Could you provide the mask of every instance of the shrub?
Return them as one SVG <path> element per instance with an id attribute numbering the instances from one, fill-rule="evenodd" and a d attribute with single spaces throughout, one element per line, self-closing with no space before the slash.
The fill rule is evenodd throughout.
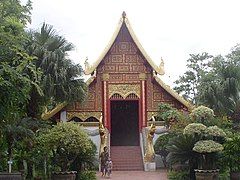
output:
<path id="1" fill-rule="evenodd" d="M 198 141 L 194 146 L 193 150 L 199 153 L 211 153 L 221 151 L 223 150 L 223 146 L 220 144 L 212 140 L 200 140 L 202 141 Z"/>
<path id="2" fill-rule="evenodd" d="M 168 154 L 167 147 L 169 139 L 171 139 L 173 136 L 173 134 L 168 133 L 166 134 L 160 135 L 156 141 L 154 145 L 154 147 L 155 153 L 161 156 L 164 166 L 167 167 L 166 158 Z"/>
<path id="3" fill-rule="evenodd" d="M 182 172 L 176 171 L 169 171 L 168 174 L 168 179 L 171 180 L 190 180 L 189 173 L 189 171 L 180 171 Z"/>
<path id="4" fill-rule="evenodd" d="M 204 125 L 200 123 L 192 123 L 188 125 L 184 128 L 184 134 L 194 135 L 196 134 L 200 135 L 201 134 L 205 131 L 207 127 Z"/>
<path id="5" fill-rule="evenodd" d="M 230 169 L 230 171 L 235 172 L 239 172 L 240 170 L 240 134 L 234 134 L 233 137 L 228 139 L 224 144 L 224 149 L 223 153 L 224 157 L 224 163 L 227 164 Z"/>
<path id="6" fill-rule="evenodd" d="M 198 106 L 200 107 L 194 108 L 194 109 L 191 114 L 191 115 L 194 120 L 194 121 L 205 124 L 212 120 L 214 116 L 214 111 L 211 109 L 207 107 L 203 106 Z"/>
<path id="7" fill-rule="evenodd" d="M 169 104 L 161 103 L 159 106 L 158 115 L 158 119 L 161 119 L 165 121 L 165 125 L 168 127 L 170 127 L 172 123 L 179 121 L 179 120 L 181 117 L 181 113 L 175 108 L 174 108 Z"/>
<path id="8" fill-rule="evenodd" d="M 70 167 L 75 160 L 79 155 L 83 156 L 87 155 L 88 152 L 91 151 L 92 146 L 91 141 L 88 136 L 80 126 L 76 124 L 70 122 L 68 123 L 59 123 L 48 132 L 45 134 L 40 135 L 40 137 L 38 137 L 38 146 L 42 147 L 43 154 L 51 154 L 48 152 L 52 152 L 53 161 L 53 165 L 56 171 L 60 169 L 62 171 L 67 171 L 71 168 Z"/>
<path id="9" fill-rule="evenodd" d="M 205 131 L 206 134 L 210 136 L 217 137 L 226 137 L 226 134 L 223 130 L 216 126 L 212 126 L 208 127 Z"/>
<path id="10" fill-rule="evenodd" d="M 85 171 L 81 172 L 78 174 L 76 179 L 79 180 L 97 180 L 96 173 L 95 171 Z"/>

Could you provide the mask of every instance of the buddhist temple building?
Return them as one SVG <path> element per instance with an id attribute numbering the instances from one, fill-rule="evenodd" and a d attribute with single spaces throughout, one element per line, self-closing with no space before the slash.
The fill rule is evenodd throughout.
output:
<path id="1" fill-rule="evenodd" d="M 93 139 L 101 153 L 103 146 L 108 146 L 111 154 L 115 170 L 148 170 L 155 169 L 154 160 L 152 154 L 151 130 L 155 130 L 159 127 L 153 127 L 152 120 L 157 114 L 159 103 L 167 103 L 178 109 L 186 111 L 190 111 L 192 107 L 190 103 L 185 100 L 162 81 L 161 77 L 164 73 L 164 63 L 160 60 L 158 65 L 152 60 L 138 40 L 130 24 L 125 12 L 123 12 L 122 16 L 112 37 L 109 43 L 94 64 L 90 65 L 86 59 L 85 66 L 85 74 L 91 77 L 86 81 L 88 88 L 88 94 L 86 100 L 82 103 L 75 102 L 71 104 L 63 103 L 51 111 L 43 115 L 44 120 L 53 116 L 63 122 L 74 121 L 83 124 L 88 130 L 90 134 L 96 134 Z M 119 159 L 123 161 L 122 165 Z"/>

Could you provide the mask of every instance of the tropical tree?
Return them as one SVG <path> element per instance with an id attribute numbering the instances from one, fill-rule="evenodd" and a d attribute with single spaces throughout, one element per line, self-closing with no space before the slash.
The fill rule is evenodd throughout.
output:
<path id="1" fill-rule="evenodd" d="M 14 157 L 17 143 L 27 138 L 30 140 L 33 136 L 33 132 L 29 129 L 22 126 L 22 118 L 26 116 L 26 105 L 28 101 L 30 92 L 32 87 L 36 88 L 39 94 L 43 94 L 38 84 L 38 76 L 39 74 L 35 66 L 32 62 L 34 58 L 28 54 L 24 48 L 24 45 L 27 41 L 27 36 L 24 29 L 29 21 L 30 22 L 31 1 L 28 1 L 26 5 L 21 5 L 19 0 L 2 0 L 0 4 L 0 73 L 0 133 L 1 151 L 6 152 L 5 156 L 1 156 L 1 163 L 2 162 L 7 162 L 3 159 L 7 154 L 8 160 L 12 161 Z"/>
<path id="2" fill-rule="evenodd" d="M 26 45 L 29 54 L 36 57 L 34 61 L 35 66 L 41 70 L 42 72 L 40 83 L 44 93 L 44 97 L 39 95 L 39 94 L 35 88 L 32 89 L 28 106 L 28 115 L 32 117 L 38 117 L 39 114 L 43 112 L 43 107 L 49 105 L 53 106 L 60 102 L 81 101 L 83 100 L 86 88 L 82 78 L 80 78 L 83 72 L 81 66 L 75 64 L 69 59 L 68 54 L 75 47 L 70 43 L 62 36 L 58 35 L 52 26 L 43 23 L 40 32 L 34 31 L 29 32 L 29 36 L 30 40 Z"/>
<path id="3" fill-rule="evenodd" d="M 14 121 L 24 116 L 26 102 L 28 102 L 30 87 L 34 85 L 40 94 L 40 91 L 35 81 L 29 78 L 29 75 L 24 72 L 29 71 L 36 81 L 37 75 L 35 67 L 32 63 L 33 57 L 29 56 L 24 49 L 23 46 L 26 41 L 26 35 L 24 29 L 26 23 L 30 21 L 31 2 L 29 0 L 25 6 L 21 5 L 18 0 L 2 0 L 0 4 L 0 70 L 0 123 L 5 123 L 9 121 Z"/>
<path id="4" fill-rule="evenodd" d="M 199 104 L 198 99 L 199 85 L 201 81 L 202 76 L 208 71 L 209 63 L 211 60 L 213 56 L 208 54 L 209 53 L 203 52 L 205 53 L 197 54 L 190 54 L 190 58 L 187 61 L 187 71 L 183 74 L 185 75 L 180 76 L 178 80 L 175 81 L 176 86 L 174 88 L 177 92 L 182 94 L 185 98 L 189 100 L 193 103 L 197 105 Z"/>
<path id="5" fill-rule="evenodd" d="M 236 45 L 227 56 L 223 56 L 219 55 L 214 57 L 204 53 L 196 55 L 191 55 L 187 65 L 188 69 L 183 76 L 180 76 L 179 80 L 176 81 L 176 85 L 175 90 L 183 94 L 183 95 L 197 105 L 205 105 L 213 109 L 217 115 L 230 117 L 235 120 L 240 119 L 240 112 L 239 114 L 240 103 L 240 46 Z"/>
<path id="6" fill-rule="evenodd" d="M 240 63 L 239 65 L 240 56 L 235 55 L 240 53 L 239 47 L 238 46 L 233 49 L 231 53 L 225 57 L 219 56 L 215 57 L 211 63 L 211 68 L 209 72 L 205 74 L 200 83 L 199 98 L 202 104 L 206 104 L 216 112 L 216 114 L 229 116 L 235 119 L 239 119 L 240 97 Z"/>

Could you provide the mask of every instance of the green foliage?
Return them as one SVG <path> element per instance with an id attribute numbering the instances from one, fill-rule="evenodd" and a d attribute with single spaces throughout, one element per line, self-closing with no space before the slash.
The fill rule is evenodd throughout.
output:
<path id="1" fill-rule="evenodd" d="M 31 1 L 27 1 L 26 5 L 21 5 L 19 0 L 1 0 L 0 9 L 0 14 L 2 19 L 5 19 L 9 17 L 13 17 L 17 19 L 18 21 L 24 25 L 28 22 L 32 21 L 31 20 L 30 18 L 32 7 Z"/>
<path id="2" fill-rule="evenodd" d="M 228 139 L 224 144 L 224 149 L 223 153 L 224 159 L 224 163 L 228 165 L 228 166 L 232 172 L 239 172 L 240 170 L 240 163 L 239 165 L 240 159 L 240 134 L 234 134 L 233 137 Z"/>
<path id="3" fill-rule="evenodd" d="M 154 145 L 154 149 L 155 153 L 161 156 L 163 162 L 165 167 L 167 167 L 167 165 L 166 158 L 169 152 L 167 150 L 168 141 L 173 137 L 174 137 L 174 134 L 172 133 L 165 133 L 167 134 L 160 135 L 156 141 Z"/>
<path id="4" fill-rule="evenodd" d="M 225 137 L 226 133 L 221 129 L 216 126 L 212 126 L 207 128 L 206 126 L 200 123 L 192 123 L 185 127 L 184 132 L 185 135 L 189 135 L 199 140 L 194 144 L 194 146 L 192 150 L 198 152 L 200 156 L 199 161 L 199 168 L 208 169 L 212 169 L 216 168 L 215 166 L 215 162 L 219 159 L 217 154 L 218 152 L 223 150 L 223 147 L 221 143 L 223 142 L 223 137 Z"/>
<path id="5" fill-rule="evenodd" d="M 199 122 L 204 124 L 204 121 L 211 121 L 213 119 L 214 115 L 214 114 L 213 110 L 207 107 L 203 106 L 199 106 L 195 108 L 194 108 L 192 112 L 191 111 L 191 115 L 194 120 L 194 121 Z"/>
<path id="6" fill-rule="evenodd" d="M 188 68 L 184 75 L 179 77 L 179 79 L 175 82 L 177 87 L 173 88 L 184 95 L 183 96 L 191 100 L 194 104 L 199 105 L 203 104 L 209 107 L 214 110 L 217 115 L 224 116 L 228 116 L 236 120 L 234 121 L 239 121 L 240 117 L 239 113 L 240 101 L 240 88 L 239 84 L 240 76 L 240 55 L 240 46 L 236 45 L 226 57 L 219 55 L 214 57 L 209 55 L 205 53 L 194 55 L 190 55 L 187 66 Z"/>
<path id="7" fill-rule="evenodd" d="M 200 82 L 202 77 L 206 72 L 208 68 L 208 64 L 212 57 L 212 56 L 205 52 L 201 54 L 190 54 L 190 58 L 187 61 L 187 71 L 183 74 L 185 75 L 180 76 L 178 80 L 174 82 L 176 83 L 176 87 L 173 88 L 179 93 L 183 93 L 183 96 L 191 101 L 195 104 L 197 105 L 199 104 L 198 99 L 198 94 Z"/>
<path id="8" fill-rule="evenodd" d="M 171 104 L 164 103 L 160 103 L 159 106 L 158 112 L 157 119 L 161 119 L 165 121 L 165 125 L 168 127 L 170 127 L 170 125 L 172 129 L 172 127 L 176 130 L 177 129 L 181 129 L 182 125 L 185 126 L 187 122 L 186 123 L 186 119 L 188 119 L 187 115 L 183 115 L 183 113 L 170 105 Z"/>
<path id="9" fill-rule="evenodd" d="M 189 135 L 185 135 L 181 134 L 183 135 L 179 135 L 169 140 L 168 144 L 167 149 L 169 152 L 168 156 L 167 157 L 167 162 L 171 164 L 180 163 L 185 163 L 189 161 L 193 163 L 198 155 L 197 153 L 193 151 L 194 144 L 199 140 L 193 136 Z"/>
<path id="10" fill-rule="evenodd" d="M 181 172 L 177 171 L 168 171 L 168 179 L 171 180 L 190 180 L 189 173 L 188 171 L 179 171 Z"/>
<path id="11" fill-rule="evenodd" d="M 91 146 L 91 148 L 87 149 L 86 152 L 82 152 L 79 154 L 78 155 L 72 164 L 70 168 L 72 170 L 79 170 L 81 173 L 81 171 L 92 170 L 97 170 L 95 169 L 96 165 L 96 152 L 97 148 L 95 144 L 91 141 L 90 140 Z"/>
<path id="12" fill-rule="evenodd" d="M 229 180 L 230 179 L 230 175 L 228 171 L 224 171 L 226 172 L 220 172 L 219 175 L 219 180 Z"/>
<path id="13" fill-rule="evenodd" d="M 37 71 L 32 63 L 33 57 L 29 56 L 24 49 L 24 44 L 27 38 L 24 29 L 26 24 L 30 19 L 31 2 L 29 1 L 25 6 L 21 5 L 18 0 L 2 0 L 0 4 L 0 113 L 0 123 L 8 123 L 20 119 L 25 115 L 26 109 L 25 107 L 29 97 L 31 86 L 36 87 L 40 93 L 39 87 L 37 83 Z M 34 75 L 32 80 L 26 72 L 30 72 Z"/>
<path id="14" fill-rule="evenodd" d="M 167 149 L 169 152 L 168 156 L 167 157 L 167 161 L 170 165 L 179 164 L 188 164 L 190 172 L 190 177 L 193 178 L 194 178 L 194 169 L 198 168 L 197 167 L 197 162 L 199 155 L 199 154 L 193 151 L 194 144 L 199 140 L 198 138 L 190 135 L 186 135 L 180 134 L 177 136 L 176 136 L 169 140 L 168 146 Z"/>
<path id="15" fill-rule="evenodd" d="M 197 135 L 195 134 L 200 135 L 208 128 L 206 126 L 200 123 L 192 123 L 188 125 L 184 128 L 184 134 L 193 135 Z"/>
<path id="16" fill-rule="evenodd" d="M 200 140 L 202 141 L 198 141 L 194 146 L 193 151 L 195 151 L 199 153 L 211 153 L 221 151 L 223 150 L 223 146 L 220 144 L 212 140 Z"/>
<path id="17" fill-rule="evenodd" d="M 95 171 L 82 171 L 84 172 L 80 172 L 78 175 L 77 180 L 97 180 L 96 173 Z"/>
<path id="18" fill-rule="evenodd" d="M 61 171 L 65 171 L 69 170 L 72 163 L 76 160 L 78 156 L 87 156 L 89 157 L 88 153 L 91 152 L 92 144 L 90 140 L 87 135 L 79 125 L 72 123 L 60 123 L 55 126 L 47 133 L 41 134 L 38 138 L 38 145 L 43 148 L 42 149 L 44 154 L 48 154 L 52 151 L 53 159 L 53 164 L 57 166 L 55 166 L 56 170 L 60 167 Z"/>
<path id="19" fill-rule="evenodd" d="M 212 126 L 208 127 L 205 131 L 205 133 L 208 135 L 206 136 L 221 137 L 226 137 L 226 134 L 223 130 L 216 126 Z"/>
<path id="20" fill-rule="evenodd" d="M 201 83 L 201 90 L 199 96 L 202 103 L 206 104 L 214 110 L 218 114 L 223 115 L 234 116 L 238 110 L 239 104 L 239 79 L 240 75 L 239 71 L 240 67 L 238 61 L 239 63 L 239 56 L 237 57 L 233 54 L 239 51 L 239 47 L 237 45 L 229 55 L 225 57 L 219 56 L 215 57 L 211 63 L 211 67 L 208 73 L 206 73 Z"/>
<path id="21" fill-rule="evenodd" d="M 29 54 L 36 57 L 33 62 L 37 68 L 38 68 L 42 71 L 42 75 L 40 81 L 41 87 L 44 93 L 44 97 L 40 96 L 35 89 L 32 89 L 30 100 L 28 107 L 28 115 L 35 117 L 40 115 L 43 111 L 43 107 L 49 106 L 54 106 L 59 103 L 77 101 L 81 102 L 84 98 L 86 93 L 86 86 L 82 78 L 83 70 L 79 64 L 75 65 L 68 57 L 68 53 L 73 50 L 74 46 L 70 43 L 62 36 L 58 35 L 52 26 L 43 23 L 40 31 L 30 31 L 28 34 L 29 40 L 26 44 L 26 48 Z"/>
<path id="22" fill-rule="evenodd" d="M 156 154 L 160 154 L 162 152 L 160 151 L 165 151 L 167 147 L 168 142 L 174 135 L 170 133 L 165 133 L 167 134 L 163 134 L 159 136 L 154 145 L 154 149 Z"/>

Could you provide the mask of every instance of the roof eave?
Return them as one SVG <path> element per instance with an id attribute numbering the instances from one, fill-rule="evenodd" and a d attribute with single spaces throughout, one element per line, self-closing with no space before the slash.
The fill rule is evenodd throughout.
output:
<path id="1" fill-rule="evenodd" d="M 163 88 L 176 99 L 181 103 L 188 108 L 189 112 L 190 111 L 194 108 L 193 104 L 186 100 L 176 92 L 173 90 L 167 85 L 158 77 L 157 76 L 153 76 L 157 83 Z"/>
<path id="2" fill-rule="evenodd" d="M 50 119 L 52 117 L 56 114 L 67 105 L 67 102 L 62 102 L 64 103 L 59 103 L 55 108 L 49 111 L 48 112 L 46 108 L 46 110 L 43 114 L 42 112 L 41 118 L 44 120 Z"/>

